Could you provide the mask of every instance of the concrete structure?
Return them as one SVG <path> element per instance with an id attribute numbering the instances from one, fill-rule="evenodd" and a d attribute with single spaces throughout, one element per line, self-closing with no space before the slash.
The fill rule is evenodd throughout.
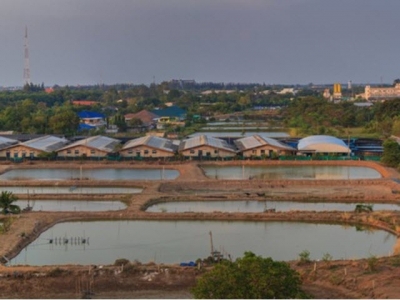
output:
<path id="1" fill-rule="evenodd" d="M 396 98 L 400 98 L 400 83 L 396 83 L 394 87 L 372 87 L 369 85 L 366 86 L 364 96 L 366 100 L 387 100 Z"/>
<path id="2" fill-rule="evenodd" d="M 131 140 L 126 143 L 119 152 L 122 157 L 147 157 L 158 158 L 173 157 L 177 152 L 179 144 L 179 141 L 175 142 L 171 141 L 171 140 L 154 136 L 147 136 Z"/>
<path id="3" fill-rule="evenodd" d="M 25 142 L 12 145 L 4 148 L 0 150 L 0 157 L 4 157 L 8 159 L 13 158 L 32 158 L 30 159 L 36 158 L 43 154 L 48 153 L 55 152 L 59 149 L 66 145 L 69 141 L 66 139 L 49 135 L 29 140 Z"/>
<path id="4" fill-rule="evenodd" d="M 220 157 L 222 158 L 233 157 L 236 155 L 236 151 L 235 147 L 230 145 L 223 140 L 211 137 L 208 137 L 204 135 L 200 135 L 192 138 L 190 138 L 181 142 L 178 152 L 185 157 L 199 158 L 206 158 L 204 157 L 215 158 Z"/>
<path id="5" fill-rule="evenodd" d="M 297 150 L 277 140 L 271 138 L 261 137 L 258 135 L 252 135 L 254 136 L 245 137 L 234 141 L 234 142 L 238 149 L 238 153 L 243 155 L 243 157 L 253 157 L 251 156 L 260 157 L 271 157 L 274 153 L 277 155 L 295 155 Z"/>
<path id="6" fill-rule="evenodd" d="M 351 151 L 347 145 L 341 140 L 337 138 L 332 136 L 322 135 L 317 135 L 311 136 L 299 140 L 297 148 L 298 148 L 298 153 L 309 154 L 319 153 L 324 154 L 349 154 Z"/>
<path id="7" fill-rule="evenodd" d="M 104 157 L 111 153 L 117 152 L 120 144 L 120 140 L 98 135 L 77 141 L 60 149 L 57 151 L 58 157 L 68 158 L 85 157 L 99 158 Z"/>

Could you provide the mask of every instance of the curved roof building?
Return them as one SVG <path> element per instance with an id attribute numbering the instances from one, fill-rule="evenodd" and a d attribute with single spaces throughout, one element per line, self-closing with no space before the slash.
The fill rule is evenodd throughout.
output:
<path id="1" fill-rule="evenodd" d="M 310 153 L 350 153 L 351 151 L 347 145 L 341 140 L 337 138 L 332 136 L 322 135 L 314 135 L 316 136 L 311 136 L 304 138 L 300 140 L 297 147 L 299 152 Z"/>

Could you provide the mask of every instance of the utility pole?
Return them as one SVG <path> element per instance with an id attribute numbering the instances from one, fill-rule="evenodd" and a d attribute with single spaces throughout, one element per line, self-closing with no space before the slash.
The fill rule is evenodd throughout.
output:
<path id="1" fill-rule="evenodd" d="M 24 54 L 24 60 L 25 58 L 24 67 L 24 72 L 23 77 L 24 81 L 24 85 L 26 84 L 30 85 L 31 81 L 30 76 L 30 65 L 29 58 L 28 39 L 28 30 L 26 25 L 25 30 L 25 35 Z"/>

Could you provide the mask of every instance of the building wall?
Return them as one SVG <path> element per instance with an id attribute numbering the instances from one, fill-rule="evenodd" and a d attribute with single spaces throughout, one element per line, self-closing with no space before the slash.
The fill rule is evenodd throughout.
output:
<path id="1" fill-rule="evenodd" d="M 83 145 L 79 145 L 74 147 L 73 147 L 59 151 L 57 151 L 59 157 L 82 157 L 80 156 L 85 155 L 88 157 L 105 157 L 107 154 L 107 152 L 95 149 L 90 148 Z"/>
<path id="2" fill-rule="evenodd" d="M 16 146 L 5 149 L 0 150 L 0 157 L 3 158 L 7 158 L 7 154 L 8 152 L 10 158 L 20 158 L 24 157 L 28 158 L 33 157 L 31 158 L 38 157 L 39 153 L 44 153 L 44 151 L 39 150 L 30 148 L 22 145 L 16 145 Z"/>
<path id="3" fill-rule="evenodd" d="M 393 87 L 372 87 L 368 85 L 365 88 L 365 97 L 368 101 L 370 98 L 379 99 L 384 99 L 400 97 L 400 84 L 397 84 Z"/>
<path id="4" fill-rule="evenodd" d="M 157 158 L 172 157 L 176 154 L 175 153 L 161 150 L 162 149 L 157 149 L 149 147 L 145 145 L 134 147 L 131 148 L 119 151 L 120 155 L 123 157 L 150 157 Z"/>
<path id="5" fill-rule="evenodd" d="M 265 146 L 253 149 L 246 150 L 242 152 L 243 157 L 259 156 L 258 157 L 265 155 L 263 156 L 270 157 L 272 153 L 273 152 L 274 152 L 279 155 L 292 155 L 293 153 L 293 151 L 277 149 L 267 145 Z"/>
<path id="6" fill-rule="evenodd" d="M 233 157 L 237 154 L 234 152 L 232 152 L 215 148 L 210 146 L 204 145 L 206 146 L 201 146 L 194 148 L 188 149 L 180 152 L 183 156 L 188 157 L 199 157 L 199 151 L 203 152 L 202 153 L 201 157 L 210 157 L 214 158 L 219 157 L 225 158 L 226 157 Z"/>

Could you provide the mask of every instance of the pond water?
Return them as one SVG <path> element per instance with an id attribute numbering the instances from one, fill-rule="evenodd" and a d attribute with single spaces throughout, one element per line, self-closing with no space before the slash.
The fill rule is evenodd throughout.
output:
<path id="1" fill-rule="evenodd" d="M 332 203 L 310 202 L 282 201 L 276 201 L 270 200 L 262 201 L 240 200 L 234 201 L 197 201 L 167 202 L 155 204 L 149 207 L 146 211 L 149 212 L 212 212 L 216 211 L 225 212 L 262 212 L 266 209 L 273 209 L 284 212 L 293 210 L 312 211 L 354 211 L 357 203 Z M 373 210 L 400 210 L 400 205 L 398 204 L 368 203 L 373 205 Z"/>
<path id="2" fill-rule="evenodd" d="M 28 195 L 39 194 L 132 194 L 141 193 L 143 189 L 142 188 L 120 187 L 99 187 L 95 186 L 91 187 L 82 187 L 72 186 L 68 187 L 60 186 L 40 186 L 36 187 L 30 186 L 29 187 L 23 186 L 1 186 L 0 191 L 8 191 L 14 194 L 24 194 Z"/>
<path id="3" fill-rule="evenodd" d="M 374 179 L 382 177 L 380 173 L 374 169 L 366 167 L 342 166 L 210 166 L 204 165 L 202 167 L 207 177 L 217 179 L 237 180 L 238 179 L 299 179 L 308 180 L 333 179 L 339 180 L 342 179 Z"/>
<path id="4" fill-rule="evenodd" d="M 21 209 L 25 208 L 29 206 L 32 207 L 32 211 L 96 211 L 108 211 L 121 210 L 126 208 L 126 206 L 123 202 L 119 201 L 112 201 L 84 200 L 28 200 L 19 200 L 15 202 Z"/>
<path id="5" fill-rule="evenodd" d="M 42 233 L 36 240 L 21 251 L 19 255 L 10 261 L 11 265 L 25 264 L 30 265 L 81 264 L 113 264 L 116 259 L 123 258 L 133 261 L 137 260 L 143 263 L 153 261 L 157 263 L 175 263 L 209 257 L 211 249 L 209 232 L 212 232 L 214 249 L 225 253 L 229 253 L 233 259 L 242 256 L 245 251 L 251 251 L 258 255 L 272 258 L 276 260 L 291 260 L 298 259 L 298 255 L 305 250 L 309 250 L 311 259 L 321 259 L 327 252 L 335 259 L 347 259 L 366 258 L 372 255 L 380 256 L 392 254 L 397 237 L 384 231 L 358 230 L 354 227 L 335 225 L 280 222 L 239 222 L 217 221 L 94 221 L 92 222 L 72 222 L 60 223 Z M 64 243 L 64 239 L 68 239 L 68 243 Z"/>
<path id="6" fill-rule="evenodd" d="M 0 180 L 57 180 L 80 179 L 105 180 L 162 180 L 164 179 L 169 180 L 177 178 L 179 175 L 179 171 L 166 169 L 117 169 L 113 168 L 107 169 L 50 169 L 42 168 L 44 169 L 16 169 L 8 171 L 0 175 Z"/>

